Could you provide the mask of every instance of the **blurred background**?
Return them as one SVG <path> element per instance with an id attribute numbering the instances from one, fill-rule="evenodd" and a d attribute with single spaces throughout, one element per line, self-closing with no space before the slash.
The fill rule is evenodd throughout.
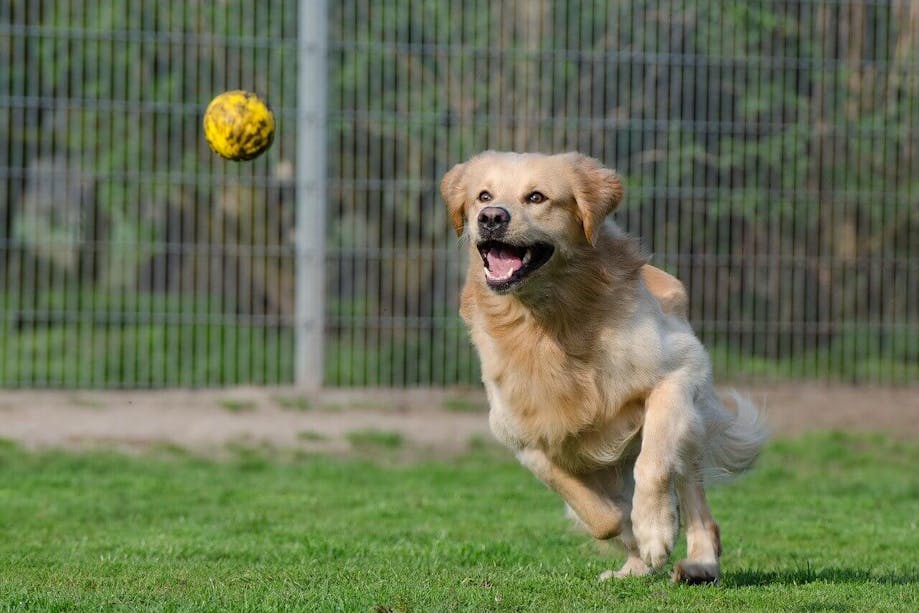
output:
<path id="1" fill-rule="evenodd" d="M 478 382 L 478 364 L 457 311 L 466 251 L 453 235 L 437 190 L 441 175 L 453 165 L 486 148 L 554 152 L 579 149 L 620 170 L 628 193 L 616 221 L 643 241 L 654 263 L 680 277 L 690 292 L 690 320 L 712 354 L 717 377 L 734 381 L 809 380 L 905 384 L 919 375 L 919 0 L 648 1 L 642 2 L 519 0 L 340 0 L 4 0 L 0 5 L 0 387 L 154 388 L 305 383 L 295 357 L 311 351 L 323 370 L 308 376 L 328 386 L 453 386 Z M 212 96 L 236 87 L 256 91 L 270 102 L 279 122 L 275 143 L 265 155 L 250 163 L 227 163 L 208 151 L 200 118 Z M 325 237 L 313 288 L 304 284 L 303 239 L 311 231 Z M 304 145 L 322 153 L 315 163 L 320 183 L 301 181 Z M 304 291 L 321 298 L 321 313 L 304 317 Z M 321 62 L 325 79 L 304 80 L 303 62 Z M 318 7 L 327 17 L 318 21 L 301 18 Z"/>

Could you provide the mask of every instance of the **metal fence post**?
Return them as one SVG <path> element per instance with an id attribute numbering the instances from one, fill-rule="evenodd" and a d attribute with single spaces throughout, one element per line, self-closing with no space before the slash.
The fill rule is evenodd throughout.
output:
<path id="1" fill-rule="evenodd" d="M 323 383 L 324 274 L 327 191 L 326 180 L 327 158 L 327 0 L 299 0 L 298 60 L 299 69 L 297 127 L 297 178 L 296 250 L 295 381 L 299 387 L 317 389 Z"/>

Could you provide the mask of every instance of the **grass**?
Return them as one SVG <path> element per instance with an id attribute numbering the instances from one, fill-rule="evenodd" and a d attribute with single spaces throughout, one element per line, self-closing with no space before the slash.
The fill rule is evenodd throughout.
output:
<path id="1" fill-rule="evenodd" d="M 314 431 L 310 430 L 305 430 L 297 433 L 297 438 L 302 441 L 311 442 L 316 442 L 329 440 L 329 437 L 319 432 Z"/>
<path id="2" fill-rule="evenodd" d="M 257 410 L 257 403 L 251 400 L 226 398 L 219 401 L 219 405 L 226 410 L 233 413 L 238 413 L 251 412 Z"/>
<path id="3" fill-rule="evenodd" d="M 309 411 L 313 409 L 312 401 L 305 396 L 276 396 L 274 399 L 275 403 L 282 409 L 296 411 Z"/>
<path id="4" fill-rule="evenodd" d="M 239 450 L 230 460 L 204 460 L 173 450 L 146 457 L 130 457 L 114 453 L 28 452 L 9 444 L 0 446 L 0 610 L 46 610 L 571 611 L 779 611 L 906 611 L 919 609 L 919 526 L 919 482 L 915 478 L 919 445 L 873 437 L 827 434 L 772 444 L 755 473 L 730 486 L 712 489 L 710 499 L 723 530 L 725 575 L 720 586 L 674 586 L 663 576 L 599 584 L 596 575 L 619 562 L 619 554 L 597 545 L 568 526 L 558 500 L 504 454 L 482 449 L 455 461 L 420 461 L 411 464 Z"/>
<path id="5" fill-rule="evenodd" d="M 480 400 L 472 400 L 460 397 L 451 397 L 443 400 L 441 404 L 443 409 L 453 412 L 462 413 L 486 413 L 488 409 L 487 405 Z"/>
<path id="6" fill-rule="evenodd" d="M 366 449 L 375 448 L 382 448 L 395 449 L 401 447 L 404 442 L 402 435 L 398 432 L 372 429 L 365 429 L 348 432 L 346 437 L 354 447 Z"/>

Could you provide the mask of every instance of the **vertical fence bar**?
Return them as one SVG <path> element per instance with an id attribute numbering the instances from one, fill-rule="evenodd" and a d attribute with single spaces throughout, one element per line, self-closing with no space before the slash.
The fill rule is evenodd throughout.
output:
<path id="1" fill-rule="evenodd" d="M 299 74 L 297 126 L 296 229 L 296 248 L 295 381 L 298 386 L 317 389 L 323 382 L 323 332 L 326 196 L 327 140 L 326 136 L 327 70 L 327 0 L 301 0 L 299 6 L 298 56 Z"/>

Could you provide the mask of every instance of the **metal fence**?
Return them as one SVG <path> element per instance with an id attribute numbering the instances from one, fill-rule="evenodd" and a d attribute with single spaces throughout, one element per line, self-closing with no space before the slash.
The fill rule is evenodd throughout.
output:
<path id="1" fill-rule="evenodd" d="M 436 187 L 448 167 L 485 148 L 552 151 L 579 149 L 619 169 L 628 190 L 617 221 L 643 240 L 655 263 L 680 276 L 690 291 L 690 317 L 723 377 L 751 379 L 795 377 L 905 383 L 919 376 L 919 0 L 854 2 L 846 0 L 728 1 L 350 0 L 329 3 L 322 29 L 304 12 L 324 5 L 296 0 L 11 0 L 0 4 L 0 386 L 144 387 L 292 383 L 306 351 L 321 362 L 326 385 L 446 385 L 476 382 L 478 364 L 456 312 L 465 256 L 450 229 Z M 233 87 L 255 90 L 270 101 L 278 118 L 277 142 L 264 157 L 242 165 L 223 162 L 210 153 L 200 131 L 200 115 L 212 95 Z M 304 31 L 325 33 L 327 70 L 319 79 L 302 64 L 317 47 Z M 317 295 L 324 306 L 321 354 L 303 338 L 319 339 L 316 314 L 304 313 L 304 304 Z M 303 204 L 318 193 L 326 206 L 312 212 Z M 325 277 L 299 276 L 313 261 Z M 325 108 L 324 126 L 309 122 Z"/>

